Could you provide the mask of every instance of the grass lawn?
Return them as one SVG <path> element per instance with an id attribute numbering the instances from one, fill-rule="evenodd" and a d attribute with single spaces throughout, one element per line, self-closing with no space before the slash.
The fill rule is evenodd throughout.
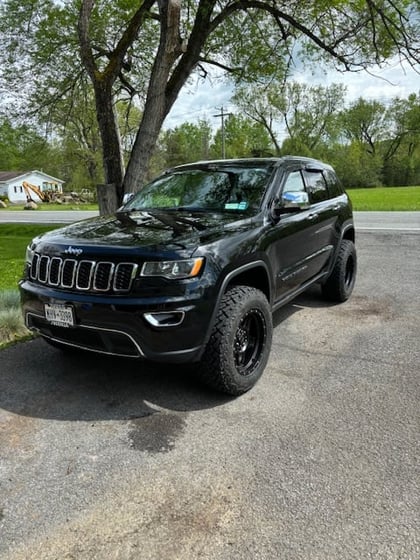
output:
<path id="1" fill-rule="evenodd" d="M 39 224 L 35 225 L 29 224 L 0 224 L 0 290 L 17 289 L 17 281 L 21 278 L 23 269 L 26 247 L 33 237 L 39 234 L 56 228 L 61 226 L 56 224 L 52 225 L 45 225 Z"/>
<path id="2" fill-rule="evenodd" d="M 353 204 L 353 209 L 357 211 L 420 211 L 420 186 L 413 187 L 390 187 L 374 188 L 348 189 L 348 193 Z"/>
<path id="3" fill-rule="evenodd" d="M 27 330 L 24 325 L 19 303 L 18 282 L 22 275 L 26 248 L 31 239 L 39 234 L 60 227 L 56 224 L 52 225 L 10 224 L 0 224 L 0 350 L 17 341 L 31 338 L 35 336 Z"/>

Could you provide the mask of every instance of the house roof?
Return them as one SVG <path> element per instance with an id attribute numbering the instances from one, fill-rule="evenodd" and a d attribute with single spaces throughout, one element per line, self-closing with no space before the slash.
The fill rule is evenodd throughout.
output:
<path id="1" fill-rule="evenodd" d="M 0 182 L 6 182 L 19 177 L 28 173 L 23 172 L 14 172 L 4 171 L 0 171 Z"/>
<path id="2" fill-rule="evenodd" d="M 18 178 L 27 176 L 34 173 L 39 174 L 58 183 L 64 183 L 64 181 L 60 179 L 54 177 L 42 171 L 36 170 L 29 171 L 0 171 L 0 183 L 6 183 L 10 181 Z"/>

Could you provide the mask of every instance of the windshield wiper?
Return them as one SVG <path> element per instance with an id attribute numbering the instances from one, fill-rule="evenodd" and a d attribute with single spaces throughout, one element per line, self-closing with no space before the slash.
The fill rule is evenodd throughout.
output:
<path id="1" fill-rule="evenodd" d="M 154 208 L 134 209 L 119 211 L 115 214 L 117 218 L 122 224 L 130 226 L 135 225 L 139 225 L 138 221 L 132 216 L 135 212 L 140 212 L 147 215 L 152 216 L 173 229 L 178 233 L 183 233 L 187 228 L 184 226 L 189 226 L 194 228 L 199 231 L 207 230 L 207 226 L 200 223 L 198 219 L 192 219 L 181 216 L 174 216 L 173 212 L 183 211 L 194 212 L 195 210 L 204 211 L 204 210 L 209 211 L 209 209 L 188 207 Z M 143 220 L 141 225 L 151 227 L 157 227 L 144 221 Z"/>
<path id="2" fill-rule="evenodd" d="M 211 211 L 211 209 L 205 207 L 191 206 L 176 206 L 178 207 L 169 208 L 169 210 L 179 211 L 192 212 L 190 213 L 198 212 L 202 212 Z"/>
<path id="3" fill-rule="evenodd" d="M 160 210 L 147 211 L 163 223 L 169 226 L 176 230 L 180 230 L 179 225 L 183 225 L 190 226 L 200 231 L 205 230 L 206 226 L 202 225 L 196 220 L 178 216 L 171 216 L 171 213 L 163 209 L 163 215 Z M 184 230 L 187 228 L 183 227 L 182 229 Z"/>

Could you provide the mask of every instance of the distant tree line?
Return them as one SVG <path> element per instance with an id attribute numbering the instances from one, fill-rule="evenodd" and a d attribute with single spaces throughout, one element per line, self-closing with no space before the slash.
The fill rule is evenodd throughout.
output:
<path id="1" fill-rule="evenodd" d="M 346 89 L 341 85 L 334 84 L 328 87 L 308 85 L 290 82 L 282 83 L 271 82 L 268 87 L 263 88 L 253 85 L 237 89 L 234 99 L 239 109 L 268 132 L 276 155 L 289 154 L 307 155 L 328 161 L 335 166 L 346 187 L 398 186 L 420 184 L 420 94 L 412 93 L 405 99 L 396 97 L 386 103 L 376 100 L 367 100 L 361 97 L 348 105 L 345 104 Z M 278 139 L 278 129 L 286 130 L 287 136 L 281 143 Z"/>
<path id="2" fill-rule="evenodd" d="M 227 117 L 224 128 L 226 157 L 279 156 L 288 154 L 309 156 L 327 161 L 335 167 L 346 187 L 404 186 L 420 184 L 420 95 L 413 93 L 406 99 L 394 98 L 388 103 L 360 98 L 345 106 L 345 90 L 342 86 L 312 87 L 300 84 L 288 84 L 281 96 L 272 88 L 264 93 L 260 87 L 246 93 L 242 89 L 235 94 L 236 111 Z M 198 159 L 220 158 L 222 153 L 221 128 L 213 135 L 208 121 L 187 123 L 166 131 L 161 135 L 157 153 L 163 167 Z"/>

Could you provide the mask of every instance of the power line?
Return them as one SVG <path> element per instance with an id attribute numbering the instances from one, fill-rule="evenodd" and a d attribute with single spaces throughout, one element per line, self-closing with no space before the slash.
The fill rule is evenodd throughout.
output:
<path id="1" fill-rule="evenodd" d="M 215 115 L 212 116 L 215 117 L 221 117 L 221 121 L 222 145 L 222 159 L 225 159 L 225 117 L 230 115 L 233 113 L 228 112 L 224 112 L 224 108 L 222 105 L 220 109 L 216 108 L 221 112 L 219 114 Z"/>

